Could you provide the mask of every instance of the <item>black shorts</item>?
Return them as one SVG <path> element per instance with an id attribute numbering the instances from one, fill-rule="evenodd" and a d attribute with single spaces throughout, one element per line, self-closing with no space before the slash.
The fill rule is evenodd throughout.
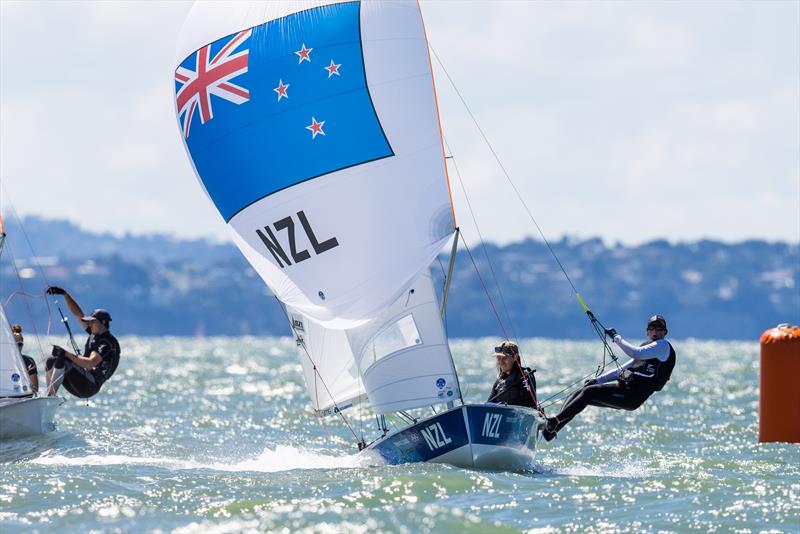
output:
<path id="1" fill-rule="evenodd" d="M 90 398 L 100 391 L 101 385 L 89 371 L 73 365 L 71 369 L 67 366 L 64 377 L 63 385 L 65 389 L 78 398 Z"/>
<path id="2" fill-rule="evenodd" d="M 67 391 L 78 398 L 90 398 L 99 392 L 102 384 L 89 370 L 79 367 L 68 360 L 51 357 L 46 360 L 46 367 L 49 371 L 53 366 L 59 368 L 63 366 L 64 370 L 64 378 L 62 384 Z"/>

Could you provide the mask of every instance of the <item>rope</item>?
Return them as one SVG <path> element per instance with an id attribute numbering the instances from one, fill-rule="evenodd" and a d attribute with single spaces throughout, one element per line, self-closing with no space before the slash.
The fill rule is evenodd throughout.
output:
<path id="1" fill-rule="evenodd" d="M 316 364 L 309 353 L 304 342 L 301 345 L 306 356 L 311 363 L 313 367 L 315 379 L 315 389 L 316 387 L 316 380 L 318 376 L 326 392 L 333 402 L 333 404 L 335 411 L 342 419 L 349 430 L 353 435 L 357 442 L 361 441 L 347 419 L 339 408 L 337 403 L 333 399 L 333 397 L 328 387 L 317 370 Z M 281 301 L 275 296 L 276 301 L 278 301 L 279 305 L 291 327 L 296 339 L 298 338 L 297 333 L 285 307 Z M 317 416 L 321 418 L 318 407 L 318 400 L 317 403 Z"/>
<path id="2" fill-rule="evenodd" d="M 449 73 L 435 49 L 429 42 L 429 46 L 438 63 L 481 136 L 496 162 L 539 234 L 573 291 L 579 302 L 589 318 L 593 327 L 603 342 L 604 354 L 602 368 L 605 368 L 607 354 L 619 368 L 617 359 L 607 341 L 604 334 L 605 328 L 594 315 L 584 301 L 562 263 L 515 184 L 489 139 Z M 454 160 L 454 164 L 457 176 L 461 182 L 461 178 Z M 472 214 L 472 209 L 465 191 L 468 206 Z M 598 324 L 603 330 L 598 330 Z M 510 318 L 509 314 L 509 322 L 511 327 Z"/>
<path id="3" fill-rule="evenodd" d="M 503 322 L 496 308 L 482 277 L 472 254 L 464 236 L 462 231 L 462 240 L 481 284 L 488 300 L 495 315 L 502 331 L 505 339 L 509 339 Z"/>
<path id="4" fill-rule="evenodd" d="M 519 346 L 519 341 L 514 328 L 511 316 L 506 303 L 502 290 L 487 248 L 479 226 L 466 188 L 452 150 L 446 138 L 443 138 L 448 151 L 451 155 L 448 159 L 452 160 L 453 166 L 460 184 L 474 225 L 479 237 L 479 242 L 489 267 L 492 278 L 497 289 L 504 312 L 508 320 L 512 335 L 518 348 Z M 528 390 L 535 407 L 544 415 L 544 411 L 539 405 L 534 389 L 523 369 L 520 354 L 520 359 L 515 361 L 527 390 Z M 484 289 L 491 305 L 500 321 L 499 315 L 484 284 Z M 480 273 L 470 252 L 470 257 L 477 273 L 480 279 Z M 508 341 L 508 336 L 503 327 L 505 338 Z M 500 320 L 501 328 L 504 326 Z M 465 241 L 465 246 L 469 252 Z"/>
<path id="5" fill-rule="evenodd" d="M 484 131 L 479 124 L 472 111 L 436 52 L 432 45 L 429 44 L 431 49 L 439 64 L 479 132 L 502 172 L 542 238 L 548 249 L 553 256 L 570 285 L 575 293 L 579 295 L 575 286 L 549 242 L 546 238 L 544 233 L 523 198 L 510 176 Z"/>
<path id="6" fill-rule="evenodd" d="M 451 160 L 466 201 L 470 215 L 479 237 L 479 241 L 490 269 L 491 275 L 498 292 L 505 315 L 508 320 L 510 330 L 515 341 L 519 346 L 519 341 L 514 328 L 511 316 L 508 310 L 505 299 L 488 252 L 485 241 L 480 230 L 467 190 L 465 186 L 456 160 L 453 154 L 452 148 L 446 138 L 443 138 L 448 151 L 451 155 L 449 159 Z"/>
<path id="7" fill-rule="evenodd" d="M 29 304 L 29 302 L 26 298 L 24 301 L 27 314 L 32 326 L 41 357 L 38 362 L 40 363 L 46 359 L 46 358 L 36 326 L 32 311 Z M 16 276 L 18 284 L 20 288 L 20 292 L 24 293 L 24 286 L 18 270 L 16 261 L 13 252 L 7 243 L 4 248 L 8 248 L 8 255 L 13 267 L 13 270 Z"/>
<path id="8" fill-rule="evenodd" d="M 32 259 L 34 264 L 39 271 L 48 288 L 50 283 L 43 268 L 38 260 L 38 256 L 27 233 L 14 204 L 10 201 L 7 189 L 3 186 L 2 188 L 5 192 L 6 201 L 30 250 L 33 255 Z M 48 337 L 51 333 L 52 319 L 52 312 L 49 301 L 46 297 L 46 292 L 42 296 L 45 301 L 48 313 L 48 324 L 46 334 Z M 45 357 L 39 337 L 35 322 L 31 315 L 30 319 L 43 360 Z M 13 266 L 19 282 L 21 290 L 23 288 L 20 278 L 16 268 L 16 263 L 14 260 Z M 26 306 L 30 316 L 30 310 L 26 302 Z"/>

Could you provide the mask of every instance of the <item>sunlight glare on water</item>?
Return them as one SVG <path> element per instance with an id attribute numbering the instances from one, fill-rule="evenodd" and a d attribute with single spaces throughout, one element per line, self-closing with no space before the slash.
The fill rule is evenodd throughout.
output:
<path id="1" fill-rule="evenodd" d="M 758 383 L 758 344 L 677 340 L 678 362 L 671 382 L 635 413 L 588 408 L 551 443 L 542 443 L 535 465 L 523 473 L 482 472 L 432 464 L 375 467 L 357 457 L 353 436 L 336 418 L 327 417 L 321 427 L 308 402 L 291 338 L 136 338 L 122 338 L 123 358 L 119 370 L 100 395 L 86 403 L 73 398 L 59 410 L 57 431 L 39 438 L 0 443 L 4 477 L 0 489 L 0 518 L 4 531 L 233 533 L 284 530 L 294 532 L 533 532 L 797 532 L 800 513 L 800 449 L 797 445 L 757 443 Z M 598 343 L 533 339 L 522 343 L 526 362 L 537 369 L 540 398 L 546 398 L 597 366 Z M 495 372 L 487 351 L 497 340 L 456 340 L 451 344 L 467 402 L 485 401 Z M 375 438 L 375 420 L 352 410 L 345 412 L 356 432 Z"/>

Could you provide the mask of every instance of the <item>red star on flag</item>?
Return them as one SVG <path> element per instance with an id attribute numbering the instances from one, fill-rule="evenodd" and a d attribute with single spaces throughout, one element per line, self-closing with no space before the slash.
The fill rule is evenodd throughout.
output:
<path id="1" fill-rule="evenodd" d="M 303 61 L 307 61 L 311 62 L 310 53 L 314 48 L 306 48 L 303 42 L 301 50 L 295 52 L 295 54 L 299 56 L 299 60 L 298 64 L 302 63 Z"/>
<path id="2" fill-rule="evenodd" d="M 322 128 L 326 121 L 317 122 L 313 116 L 311 125 L 305 127 L 312 132 L 312 139 L 314 139 L 318 134 L 325 135 L 325 133 Z"/>
<path id="3" fill-rule="evenodd" d="M 323 68 L 329 73 L 329 79 L 334 74 L 340 77 L 339 68 L 342 64 L 335 64 L 333 60 L 331 60 L 331 62 L 329 66 Z"/>
<path id="4" fill-rule="evenodd" d="M 288 100 L 287 88 L 288 88 L 290 84 L 283 84 L 282 80 L 279 80 L 279 84 L 277 88 L 273 89 L 278 95 L 278 100 L 279 102 L 281 98 L 287 98 Z"/>

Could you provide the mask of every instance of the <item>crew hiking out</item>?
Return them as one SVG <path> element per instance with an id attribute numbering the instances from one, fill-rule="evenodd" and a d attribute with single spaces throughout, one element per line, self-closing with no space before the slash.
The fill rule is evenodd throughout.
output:
<path id="1" fill-rule="evenodd" d="M 120 352 L 120 345 L 109 329 L 111 318 L 109 312 L 103 309 L 96 309 L 89 315 L 85 315 L 80 306 L 63 288 L 52 286 L 47 289 L 47 294 L 63 296 L 70 310 L 89 335 L 82 355 L 72 353 L 59 346 L 53 346 L 52 355 L 46 362 L 48 381 L 48 395 L 54 396 L 62 383 L 67 391 L 79 398 L 89 398 L 98 393 L 103 385 L 112 375 L 119 364 Z"/>
<path id="2" fill-rule="evenodd" d="M 662 315 L 654 315 L 648 320 L 646 332 L 649 340 L 638 347 L 630 344 L 612 328 L 604 331 L 632 360 L 617 369 L 585 382 L 584 386 L 568 397 L 560 412 L 556 416 L 548 417 L 542 435 L 548 441 L 553 439 L 557 432 L 588 406 L 594 406 L 628 410 L 636 410 L 655 392 L 661 390 L 670 378 L 676 359 L 675 350 L 665 338 L 668 332 L 666 321 Z"/>

